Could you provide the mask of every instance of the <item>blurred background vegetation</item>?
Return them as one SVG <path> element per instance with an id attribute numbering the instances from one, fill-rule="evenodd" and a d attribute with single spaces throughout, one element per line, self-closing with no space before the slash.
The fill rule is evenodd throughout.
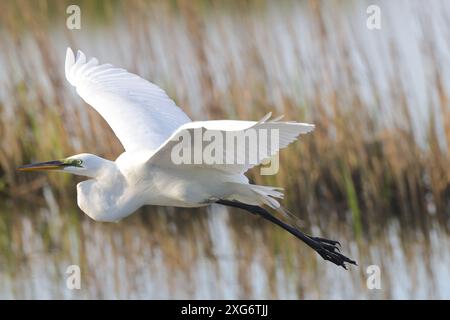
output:
<path id="1" fill-rule="evenodd" d="M 450 214 L 450 107 L 449 33 L 450 3 L 443 1 L 228 1 L 184 0 L 162 1 L 37 1 L 2 1 L 0 12 L 0 297 L 96 298 L 113 297 L 158 298 L 188 297 L 211 298 L 450 298 L 449 218 Z M 114 160 L 123 149 L 104 120 L 78 97 L 64 79 L 64 58 L 67 45 L 131 71 L 161 86 L 194 120 L 215 119 L 258 119 L 268 112 L 285 115 L 285 119 L 314 123 L 316 130 L 281 152 L 280 172 L 273 176 L 260 176 L 257 169 L 248 173 L 254 183 L 282 186 L 287 190 L 284 204 L 302 220 L 308 231 L 342 241 L 344 251 L 361 265 L 346 273 L 323 261 L 289 235 L 240 212 L 229 213 L 215 206 L 210 210 L 175 210 L 171 208 L 147 208 L 117 225 L 93 223 L 75 207 L 75 177 L 58 174 L 19 174 L 14 170 L 19 164 L 64 157 L 86 151 Z M 77 293 L 64 287 L 64 268 L 71 264 L 81 264 L 86 288 Z M 365 285 L 367 265 L 379 264 L 384 273 L 383 290 L 369 291 Z M 66 29 L 67 5 L 76 4 L 81 7 L 81 30 Z M 381 9 L 381 30 L 368 30 L 366 8 L 375 2 Z"/>

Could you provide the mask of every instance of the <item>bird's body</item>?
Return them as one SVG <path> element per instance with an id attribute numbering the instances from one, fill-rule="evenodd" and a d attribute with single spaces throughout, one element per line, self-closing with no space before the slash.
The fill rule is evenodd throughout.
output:
<path id="1" fill-rule="evenodd" d="M 79 207 L 91 218 L 98 221 L 117 221 L 131 214 L 139 208 L 145 205 L 170 206 L 191 208 L 209 205 L 219 199 L 232 199 L 234 193 L 238 192 L 240 186 L 248 185 L 248 179 L 243 175 L 230 175 L 213 168 L 208 169 L 200 168 L 193 168 L 189 171 L 170 166 L 148 163 L 148 158 L 141 154 L 124 152 L 115 162 L 89 155 L 81 155 L 76 158 L 93 160 L 101 163 L 101 170 L 97 172 L 95 178 L 80 182 L 77 186 L 77 198 Z"/>
<path id="2" fill-rule="evenodd" d="M 219 120 L 213 121 L 192 121 L 167 95 L 162 89 L 138 76 L 108 64 L 99 64 L 96 58 L 89 59 L 79 50 L 76 56 L 69 47 L 66 54 L 65 71 L 67 79 L 84 101 L 91 105 L 108 123 L 126 150 L 114 162 L 91 154 L 79 154 L 65 159 L 23 166 L 18 169 L 23 171 L 38 170 L 57 170 L 90 178 L 77 184 L 77 204 L 88 216 L 97 221 L 119 221 L 145 205 L 171 206 L 192 208 L 205 206 L 215 203 L 241 208 L 258 215 L 280 226 L 296 236 L 313 248 L 324 258 L 345 267 L 345 262 L 355 263 L 337 252 L 336 242 L 308 236 L 277 219 L 260 206 L 265 205 L 285 213 L 276 199 L 284 196 L 279 188 L 250 184 L 244 173 L 250 168 L 275 155 L 278 151 L 297 139 L 299 135 L 312 131 L 314 126 L 306 123 L 282 122 L 278 119 L 270 120 L 270 114 L 258 121 Z M 270 148 L 252 150 L 249 145 L 227 145 L 210 153 L 228 159 L 236 160 L 249 155 L 253 156 L 253 161 L 197 161 L 196 154 L 192 162 L 180 162 L 174 158 L 174 150 L 180 147 L 180 141 L 192 143 L 202 151 L 211 147 L 212 142 L 232 134 L 244 136 L 249 139 L 254 136 L 258 144 L 267 137 L 268 132 L 276 132 L 276 139 L 271 136 Z M 203 139 L 195 140 L 199 133 Z"/>

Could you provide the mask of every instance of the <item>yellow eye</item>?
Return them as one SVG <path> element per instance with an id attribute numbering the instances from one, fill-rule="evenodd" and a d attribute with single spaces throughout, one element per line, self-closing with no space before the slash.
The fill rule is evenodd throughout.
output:
<path id="1" fill-rule="evenodd" d="M 82 167 L 83 161 L 79 159 L 68 159 L 64 161 L 65 165 L 67 166 Z"/>
<path id="2" fill-rule="evenodd" d="M 79 159 L 75 159 L 72 163 L 72 165 L 79 167 L 82 167 L 83 161 Z"/>

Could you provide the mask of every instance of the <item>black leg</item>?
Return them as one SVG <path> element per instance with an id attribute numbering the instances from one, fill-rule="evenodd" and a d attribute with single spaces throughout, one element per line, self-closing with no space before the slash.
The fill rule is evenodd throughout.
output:
<path id="1" fill-rule="evenodd" d="M 258 206 L 250 205 L 235 201 L 223 200 L 216 201 L 216 203 L 231 207 L 239 208 L 260 216 L 265 219 L 277 225 L 286 230 L 304 242 L 313 249 L 324 259 L 332 262 L 335 264 L 347 269 L 345 263 L 357 265 L 356 262 L 341 254 L 339 248 L 339 242 L 332 240 L 310 236 L 291 226 L 278 219 L 263 208 Z"/>

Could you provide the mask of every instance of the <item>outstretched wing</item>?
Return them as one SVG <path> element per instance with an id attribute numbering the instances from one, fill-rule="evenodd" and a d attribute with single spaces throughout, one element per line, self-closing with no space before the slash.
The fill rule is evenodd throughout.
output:
<path id="1" fill-rule="evenodd" d="M 116 68 L 109 64 L 99 64 L 96 58 L 87 59 L 82 52 L 78 50 L 76 58 L 72 50 L 68 47 L 65 64 L 65 72 L 67 80 L 75 87 L 77 92 L 83 100 L 92 106 L 108 123 L 122 144 L 126 151 L 143 150 L 157 150 L 181 125 L 191 122 L 190 118 L 171 100 L 163 90 L 154 84 L 142 78 L 123 69 Z"/>
<path id="2" fill-rule="evenodd" d="M 305 123 L 289 122 L 282 122 L 277 119 L 269 120 L 271 113 L 259 121 L 246 121 L 224 120 L 191 122 L 181 126 L 153 155 L 147 163 L 165 167 L 185 165 L 219 170 L 229 174 L 241 174 L 266 159 L 274 155 L 281 149 L 297 139 L 300 134 L 306 134 L 314 129 L 314 125 Z M 207 147 L 220 135 L 222 148 L 215 148 L 223 152 L 222 156 L 215 159 L 219 162 L 207 161 L 203 156 L 208 156 Z M 182 162 L 174 158 L 187 151 L 180 148 L 184 139 L 190 139 L 189 145 L 191 152 L 187 158 L 190 163 Z M 232 132 L 241 138 L 243 143 L 235 143 L 229 139 L 235 139 L 235 135 L 226 135 Z M 202 154 L 203 158 L 196 164 L 195 149 L 200 150 L 198 154 Z M 209 137 L 205 139 L 205 131 L 209 131 Z M 276 131 L 275 136 L 271 133 Z M 252 130 L 254 134 L 250 134 Z"/>

